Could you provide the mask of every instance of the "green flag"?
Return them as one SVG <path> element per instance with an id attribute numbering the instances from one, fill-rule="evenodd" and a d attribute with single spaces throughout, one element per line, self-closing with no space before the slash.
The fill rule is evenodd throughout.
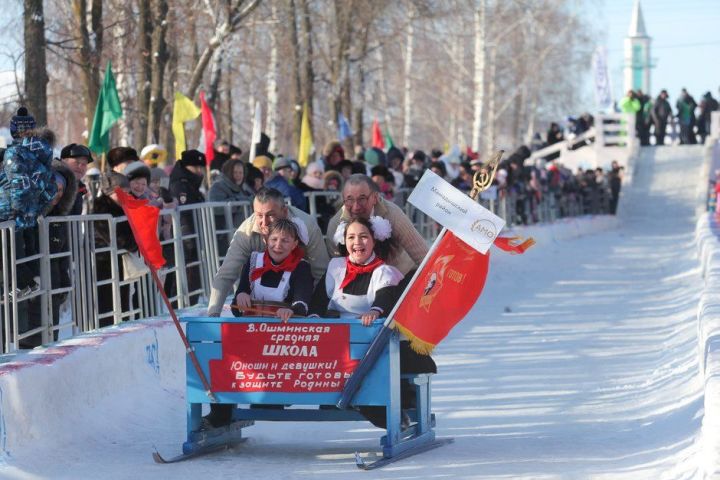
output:
<path id="1" fill-rule="evenodd" d="M 123 114 L 113 74 L 111 68 L 111 62 L 108 62 L 102 87 L 99 94 L 89 139 L 89 149 L 98 154 L 106 153 L 109 149 L 109 129 L 121 118 Z"/>

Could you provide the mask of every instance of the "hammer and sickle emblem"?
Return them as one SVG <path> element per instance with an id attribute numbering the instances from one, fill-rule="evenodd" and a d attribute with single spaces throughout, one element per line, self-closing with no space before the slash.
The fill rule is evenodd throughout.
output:
<path id="1" fill-rule="evenodd" d="M 470 193 L 470 197 L 476 200 L 480 193 L 488 189 L 491 185 L 495 177 L 500 160 L 505 151 L 501 150 L 497 150 L 493 155 L 489 161 L 484 165 L 480 171 L 476 172 L 473 178 L 473 187 Z"/>

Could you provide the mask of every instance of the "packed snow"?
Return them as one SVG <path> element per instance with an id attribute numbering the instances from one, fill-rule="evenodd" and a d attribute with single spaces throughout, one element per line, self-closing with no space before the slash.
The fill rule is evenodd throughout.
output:
<path id="1" fill-rule="evenodd" d="M 553 478 L 672 479 L 702 477 L 709 454 L 703 444 L 704 381 L 700 363 L 697 312 L 705 282 L 695 236 L 702 191 L 707 177 L 701 147 L 645 148 L 636 160 L 633 185 L 624 185 L 619 217 L 587 217 L 517 230 L 518 234 L 535 236 L 539 243 L 525 254 L 512 256 L 493 249 L 486 289 L 469 315 L 434 352 L 440 370 L 433 380 L 433 402 L 439 437 L 453 437 L 456 442 L 369 473 L 354 467 L 354 452 L 377 452 L 382 431 L 362 422 L 322 423 L 260 423 L 246 430 L 248 442 L 228 450 L 174 465 L 156 465 L 150 455 L 155 447 L 168 456 L 179 452 L 185 436 L 184 353 L 176 332 L 167 317 L 132 323 L 66 340 L 48 349 L 37 349 L 0 366 L 0 477 L 24 479 L 231 478 L 399 478 L 549 479 Z M 184 314 L 202 314 L 202 308 Z"/>

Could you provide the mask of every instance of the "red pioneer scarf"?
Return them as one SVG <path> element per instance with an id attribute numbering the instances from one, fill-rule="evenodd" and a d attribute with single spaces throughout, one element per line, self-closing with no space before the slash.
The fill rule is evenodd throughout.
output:
<path id="1" fill-rule="evenodd" d="M 344 279 L 340 285 L 341 290 L 355 279 L 360 274 L 373 272 L 380 265 L 384 264 L 383 260 L 376 256 L 372 261 L 365 265 L 359 265 L 352 263 L 348 257 L 346 257 L 346 271 Z"/>
<path id="2" fill-rule="evenodd" d="M 263 266 L 252 270 L 250 276 L 250 281 L 254 281 L 262 276 L 266 271 L 283 272 L 293 272 L 304 256 L 304 251 L 298 246 L 280 263 L 276 265 L 273 264 L 271 259 L 267 250 L 264 253 L 263 262 Z"/>

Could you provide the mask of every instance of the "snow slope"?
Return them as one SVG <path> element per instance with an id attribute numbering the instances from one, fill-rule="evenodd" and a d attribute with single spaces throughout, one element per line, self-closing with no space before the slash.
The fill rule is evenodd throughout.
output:
<path id="1" fill-rule="evenodd" d="M 484 293 L 471 312 L 434 354 L 440 370 L 434 381 L 434 404 L 440 437 L 455 437 L 455 443 L 375 472 L 359 472 L 353 465 L 353 451 L 376 451 L 381 431 L 363 423 L 307 424 L 259 424 L 247 430 L 249 441 L 237 448 L 178 465 L 153 465 L 150 455 L 154 444 L 164 453 L 178 452 L 184 437 L 183 353 L 180 341 L 166 318 L 128 324 L 66 341 L 48 350 L 39 349 L 0 366 L 0 478 L 309 478 L 332 479 L 353 476 L 368 478 L 633 478 L 693 478 L 700 475 L 708 457 L 703 446 L 703 381 L 700 373 L 697 312 L 704 283 L 695 237 L 698 184 L 704 186 L 701 149 L 695 147 L 643 148 L 635 166 L 634 186 L 625 186 L 619 218 L 590 217 L 517 232 L 536 236 L 539 244 L 521 257 L 492 251 L 491 272 Z"/>

